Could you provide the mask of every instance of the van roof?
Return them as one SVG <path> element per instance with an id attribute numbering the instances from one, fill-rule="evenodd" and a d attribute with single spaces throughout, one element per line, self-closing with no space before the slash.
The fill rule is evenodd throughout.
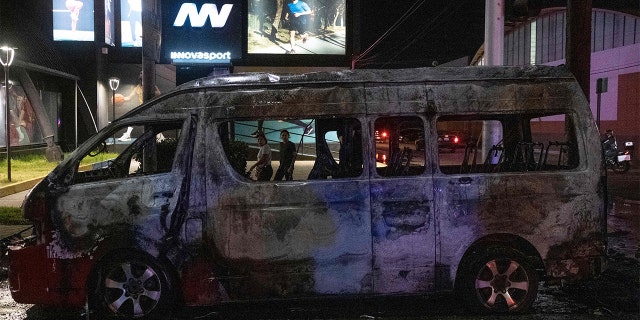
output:
<path id="1" fill-rule="evenodd" d="M 558 67 L 542 66 L 527 66 L 523 67 L 501 66 L 444 67 L 432 68 L 388 69 L 364 69 L 307 73 L 301 74 L 242 73 L 207 77 L 191 81 L 177 87 L 177 91 L 192 88 L 201 88 L 246 85 L 259 85 L 270 84 L 352 82 L 356 83 L 379 82 L 393 83 L 414 82 L 429 82 L 477 80 L 553 78 L 573 78 L 573 76 L 564 65 Z"/>
<path id="2" fill-rule="evenodd" d="M 433 97 L 455 96 L 459 99 L 442 99 L 459 106 L 430 106 L 449 112 L 453 112 L 463 106 L 467 113 L 482 109 L 487 101 L 496 99 L 499 94 L 494 90 L 484 90 L 471 96 L 465 95 L 468 89 L 465 84 L 482 83 L 491 87 L 501 82 L 526 82 L 532 85 L 529 90 L 549 90 L 547 84 L 550 80 L 556 83 L 563 82 L 571 86 L 579 87 L 576 80 L 566 67 L 534 66 L 519 67 L 505 66 L 484 66 L 480 67 L 451 67 L 396 69 L 364 69 L 296 74 L 240 73 L 202 78 L 183 84 L 164 94 L 146 102 L 121 117 L 125 118 L 134 115 L 160 117 L 183 113 L 205 106 L 211 108 L 226 106 L 233 106 L 233 116 L 242 117 L 258 113 L 267 116 L 266 111 L 272 116 L 283 116 L 284 108 L 275 106 L 275 102 L 286 102 L 282 106 L 303 109 L 310 114 L 314 112 L 321 113 L 331 112 L 327 107 L 338 108 L 340 112 L 350 112 L 346 106 L 355 106 L 367 101 L 363 92 L 357 94 L 345 93 L 338 88 L 333 91 L 319 90 L 310 95 L 310 91 L 295 90 L 284 96 L 274 96 L 263 90 L 270 87 L 274 89 L 285 87 L 345 87 L 364 86 L 368 84 L 395 85 L 425 84 L 432 83 L 438 85 L 431 89 Z M 423 92 L 415 89 L 384 93 L 394 98 L 377 107 L 402 109 L 407 108 L 416 111 L 425 108 Z M 556 88 L 542 98 L 547 102 L 542 106 L 549 108 L 570 104 L 574 93 Z M 504 88 L 514 100 L 518 94 L 509 87 L 499 85 L 494 88 Z M 319 104 L 318 101 L 326 101 L 327 97 L 340 100 L 339 104 Z M 181 94 L 186 93 L 202 93 L 215 91 L 226 92 L 222 95 Z M 231 116 L 226 109 L 213 111 L 218 116 Z M 499 103 L 498 108 L 513 108 L 511 104 Z M 439 86 L 439 84 L 457 84 L 464 86 Z M 368 101 L 368 106 L 373 106 L 377 103 Z M 536 97 L 539 93 L 529 92 Z M 239 90 L 236 94 L 227 94 Z"/>

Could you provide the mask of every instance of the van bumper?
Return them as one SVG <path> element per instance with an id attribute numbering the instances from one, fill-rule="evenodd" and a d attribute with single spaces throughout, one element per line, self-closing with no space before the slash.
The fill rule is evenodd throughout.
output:
<path id="1" fill-rule="evenodd" d="M 86 280 L 90 270 L 90 259 L 86 258 L 72 259 L 62 259 L 48 258 L 47 249 L 44 244 L 24 247 L 16 246 L 9 248 L 8 254 L 9 262 L 8 279 L 12 298 L 19 303 L 75 308 L 81 308 L 85 305 L 86 291 Z"/>

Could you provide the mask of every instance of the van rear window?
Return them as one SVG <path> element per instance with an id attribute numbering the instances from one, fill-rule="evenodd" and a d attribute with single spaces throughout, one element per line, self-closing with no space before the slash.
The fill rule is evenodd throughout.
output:
<path id="1" fill-rule="evenodd" d="M 508 115 L 441 117 L 437 123 L 437 138 L 438 158 L 440 171 L 447 174 L 470 173 L 488 173 L 567 170 L 576 168 L 579 162 L 574 126 L 570 116 L 563 114 L 510 114 Z"/>

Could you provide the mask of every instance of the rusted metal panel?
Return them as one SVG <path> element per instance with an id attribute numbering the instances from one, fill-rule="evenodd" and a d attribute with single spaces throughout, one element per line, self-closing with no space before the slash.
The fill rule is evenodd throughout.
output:
<path id="1" fill-rule="evenodd" d="M 580 90 L 570 74 L 561 68 L 432 68 L 410 70 L 348 71 L 300 75 L 279 75 L 256 74 L 202 79 L 183 86 L 130 112 L 113 126 L 193 117 L 194 132 L 180 142 L 178 162 L 171 172 L 78 184 L 69 183 L 69 169 L 105 135 L 92 138 L 48 177 L 38 190 L 47 190 L 52 226 L 45 227 L 47 244 L 41 248 L 47 254 L 33 261 L 64 261 L 89 267 L 107 250 L 126 247 L 141 250 L 164 262 L 181 275 L 186 305 L 213 304 L 231 300 L 353 294 L 420 293 L 452 288 L 460 261 L 470 247 L 490 236 L 509 234 L 529 244 L 546 264 L 549 277 L 580 278 L 603 255 L 604 195 L 596 193 L 601 181 L 598 137 L 584 97 L 575 94 Z M 227 162 L 218 127 L 230 120 L 335 117 L 343 115 L 359 119 L 365 137 L 363 171 L 358 177 L 343 179 L 255 182 L 241 177 Z M 576 134 L 577 166 L 557 172 L 445 174 L 439 171 L 435 138 L 437 116 L 523 114 L 530 111 L 567 113 Z M 413 176 L 383 177 L 376 173 L 373 125 L 377 116 L 406 114 L 424 121 L 425 150 L 424 172 Z M 83 292 L 87 274 L 74 274 L 69 287 Z M 40 301 L 50 293 L 23 290 L 24 302 Z M 22 254 L 32 249 L 13 251 L 18 270 L 31 263 Z M 56 268 L 57 280 L 69 272 Z"/>
<path id="2" fill-rule="evenodd" d="M 290 183 L 260 183 L 241 181 L 230 176 L 225 163 L 216 160 L 217 155 L 223 153 L 214 135 L 209 138 L 206 157 L 207 175 L 207 187 L 218 192 L 207 194 L 209 211 L 207 229 L 214 239 L 225 239 L 215 242 L 214 254 L 217 263 L 234 275 L 229 281 L 228 293 L 232 296 L 241 297 L 288 296 L 292 295 L 364 293 L 371 292 L 370 274 L 371 270 L 371 230 L 368 180 L 301 181 Z"/>
<path id="3" fill-rule="evenodd" d="M 121 237 L 147 250 L 157 251 L 158 242 L 162 237 L 164 233 L 162 225 L 162 219 L 170 219 L 169 215 L 175 206 L 177 195 L 181 192 L 178 180 L 172 173 L 162 175 L 145 176 L 120 180 L 104 181 L 88 185 L 84 184 L 70 187 L 68 191 L 57 198 L 53 216 L 59 227 L 60 237 L 53 241 L 50 251 L 55 253 L 57 258 L 72 258 L 84 250 L 89 250 L 94 247 L 105 238 Z"/>

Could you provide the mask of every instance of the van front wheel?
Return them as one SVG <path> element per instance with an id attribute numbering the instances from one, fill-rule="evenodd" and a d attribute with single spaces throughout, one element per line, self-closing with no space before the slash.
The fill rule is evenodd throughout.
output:
<path id="1" fill-rule="evenodd" d="M 461 264 L 457 291 L 463 298 L 471 311 L 482 314 L 493 313 L 521 313 L 530 308 L 536 298 L 538 289 L 538 278 L 536 272 L 527 262 L 527 258 L 518 251 L 503 247 L 490 247 L 481 249 L 475 252 Z"/>
<path id="2" fill-rule="evenodd" d="M 172 301 L 170 297 L 172 291 L 168 277 L 160 265 L 151 258 L 143 254 L 129 253 L 105 261 L 99 271 L 93 299 L 93 305 L 98 313 L 104 316 L 113 315 L 129 319 L 138 318 L 155 318 L 163 312 Z"/>

